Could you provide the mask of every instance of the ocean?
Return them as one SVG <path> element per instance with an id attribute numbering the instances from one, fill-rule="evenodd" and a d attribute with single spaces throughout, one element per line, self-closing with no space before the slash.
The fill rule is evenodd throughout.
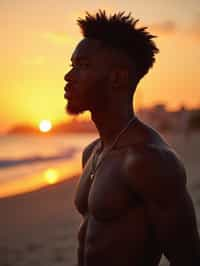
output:
<path id="1" fill-rule="evenodd" d="M 44 186 L 53 184 L 67 178 L 80 174 L 81 168 L 81 154 L 85 146 L 98 137 L 96 134 L 67 134 L 63 135 L 56 135 L 52 136 L 46 135 L 41 136 L 19 135 L 8 135 L 0 137 L 0 198 L 31 191 L 40 188 Z"/>

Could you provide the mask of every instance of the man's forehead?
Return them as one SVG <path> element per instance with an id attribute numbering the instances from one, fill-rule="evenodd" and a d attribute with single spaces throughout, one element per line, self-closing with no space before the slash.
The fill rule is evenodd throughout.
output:
<path id="1" fill-rule="evenodd" d="M 108 65 L 123 66 L 127 67 L 128 66 L 132 68 L 135 67 L 131 64 L 133 64 L 128 55 L 118 49 L 109 48 L 99 40 L 85 38 L 78 44 L 73 53 L 71 59 L 72 62 L 84 61 L 88 61 L 93 62 L 100 64 L 100 63 Z"/>
<path id="2" fill-rule="evenodd" d="M 92 39 L 85 38 L 78 44 L 73 53 L 71 59 L 72 61 L 79 60 L 89 60 L 93 57 L 96 56 L 104 50 L 100 41 Z"/>

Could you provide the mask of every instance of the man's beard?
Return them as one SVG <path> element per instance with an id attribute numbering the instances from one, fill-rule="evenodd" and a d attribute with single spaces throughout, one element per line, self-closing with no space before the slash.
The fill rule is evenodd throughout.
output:
<path id="1" fill-rule="evenodd" d="M 69 102 L 68 102 L 66 106 L 66 112 L 71 115 L 77 115 L 83 113 L 85 111 L 87 111 L 79 106 L 74 105 Z"/>
<path id="2" fill-rule="evenodd" d="M 90 94 L 90 98 L 91 97 L 89 101 L 79 102 L 71 100 L 68 100 L 67 104 L 66 105 L 66 112 L 71 115 L 78 115 L 86 111 L 94 111 L 101 112 L 109 103 L 106 96 L 108 96 L 101 93 L 101 95 L 95 95 L 92 98 Z M 92 104 L 89 103 L 93 102 L 92 103 Z M 90 105 L 90 109 L 89 107 Z"/>

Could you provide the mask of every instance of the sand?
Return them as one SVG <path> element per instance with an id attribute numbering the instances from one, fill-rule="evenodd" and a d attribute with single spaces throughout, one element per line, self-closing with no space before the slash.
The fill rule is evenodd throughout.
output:
<path id="1" fill-rule="evenodd" d="M 76 249 L 77 247 L 76 234 L 81 218 L 76 211 L 73 204 L 73 197 L 77 180 L 77 177 L 75 177 L 63 182 L 41 189 L 37 191 L 21 195 L 0 200 L 0 211 L 1 215 L 0 222 L 0 266 L 57 266 L 72 266 L 76 265 Z M 185 165 L 188 177 L 188 188 L 194 203 L 197 219 L 199 229 L 200 227 L 200 168 L 199 164 L 200 146 L 200 140 L 199 135 L 193 135 L 189 140 L 180 135 L 168 135 L 167 139 L 177 151 Z M 168 265 L 167 261 L 163 259 L 160 265 Z"/>
<path id="2" fill-rule="evenodd" d="M 37 191 L 14 197 L 6 198 L 0 200 L 0 210 L 1 214 L 0 225 L 0 266 L 25 266 L 33 266 L 70 265 L 68 266 L 76 265 L 76 234 L 77 228 L 81 220 L 74 208 L 72 199 L 77 178 L 73 178 L 63 182 Z"/>

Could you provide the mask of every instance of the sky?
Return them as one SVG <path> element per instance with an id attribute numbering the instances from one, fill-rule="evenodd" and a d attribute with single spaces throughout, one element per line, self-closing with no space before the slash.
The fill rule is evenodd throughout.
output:
<path id="1" fill-rule="evenodd" d="M 135 97 L 135 108 L 147 107 L 157 103 L 165 103 L 169 109 L 176 109 L 184 105 L 191 109 L 200 105 L 200 6 L 197 0 L 156 0 L 152 1 L 140 0 L 133 1 L 129 0 L 118 1 L 105 0 L 100 2 L 95 0 L 77 1 L 29 0 L 0 0 L 0 34 L 1 38 L 0 45 L 0 71 L 1 75 L 0 82 L 0 100 L 1 132 L 16 124 L 25 123 L 36 125 L 43 119 L 49 119 L 55 124 L 61 121 L 66 121 L 71 118 L 65 112 L 66 103 L 63 97 L 64 91 L 64 75 L 69 69 L 71 55 L 76 45 L 82 38 L 80 31 L 76 23 L 77 17 L 83 17 L 86 11 L 93 13 L 99 9 L 104 9 L 109 13 L 120 11 L 132 12 L 133 17 L 140 20 L 138 26 L 147 26 L 149 31 L 157 37 L 155 41 L 160 50 L 154 66 L 139 84 Z"/>

